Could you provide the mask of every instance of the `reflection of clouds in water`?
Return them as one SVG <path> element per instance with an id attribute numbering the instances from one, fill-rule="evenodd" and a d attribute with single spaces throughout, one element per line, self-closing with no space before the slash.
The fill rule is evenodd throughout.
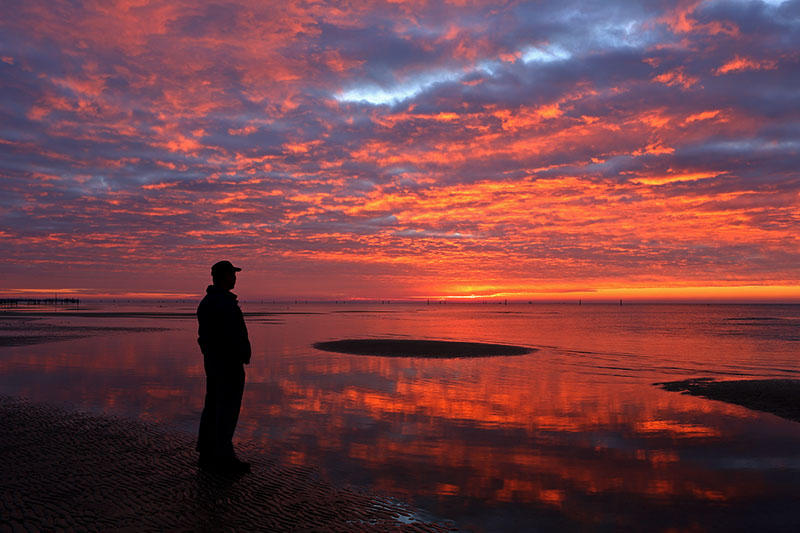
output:
<path id="1" fill-rule="evenodd" d="M 575 528 L 649 524 L 655 516 L 664 527 L 687 528 L 689 523 L 714 524 L 721 509 L 739 523 L 749 523 L 751 511 L 771 503 L 777 508 L 791 509 L 798 491 L 784 473 L 798 463 L 800 432 L 794 424 L 738 407 L 663 391 L 650 384 L 696 373 L 772 373 L 778 362 L 789 371 L 797 368 L 796 356 L 786 354 L 787 341 L 759 339 L 749 324 L 772 321 L 754 319 L 790 315 L 792 309 L 727 306 L 509 306 L 510 314 L 489 306 L 394 306 L 388 314 L 385 306 L 360 304 L 356 313 L 340 313 L 337 305 L 277 306 L 250 304 L 247 309 L 256 313 L 308 311 L 281 315 L 282 324 L 249 322 L 254 349 L 253 364 L 247 367 L 247 384 L 238 438 L 255 441 L 289 463 L 321 466 L 337 480 L 365 485 L 409 499 L 450 518 L 468 517 L 479 528 L 508 516 L 518 524 Z M 194 319 L 170 321 L 170 331 L 103 336 L 34 346 L 4 348 L 0 364 L 0 390 L 47 401 L 158 421 L 194 433 L 205 387 Z M 445 360 L 354 356 L 316 351 L 309 344 L 319 338 L 390 338 L 402 339 L 456 339 L 541 347 L 531 356 Z M 154 317 L 85 319 L 96 326 L 157 326 L 164 323 Z M 724 318 L 742 318 L 744 335 L 733 338 L 718 333 L 737 324 Z M 778 457 L 785 466 L 783 473 L 772 468 Z"/>

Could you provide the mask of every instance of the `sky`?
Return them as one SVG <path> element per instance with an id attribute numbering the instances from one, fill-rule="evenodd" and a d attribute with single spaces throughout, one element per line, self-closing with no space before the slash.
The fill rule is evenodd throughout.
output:
<path id="1" fill-rule="evenodd" d="M 243 298 L 492 298 L 556 300 L 617 298 L 800 301 L 800 0 L 641 1 L 609 0 L 506 2 L 474 0 L 297 2 L 164 0 L 0 0 L 0 245 L 3 251 L 0 296 L 49 295 L 191 298 L 204 292 L 211 264 L 224 258 L 243 268 L 235 291 Z"/>

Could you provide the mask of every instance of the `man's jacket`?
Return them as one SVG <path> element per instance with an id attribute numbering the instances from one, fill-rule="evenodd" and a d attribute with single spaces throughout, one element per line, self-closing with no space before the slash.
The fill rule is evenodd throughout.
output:
<path id="1" fill-rule="evenodd" d="M 198 306 L 197 313 L 199 326 L 198 331 L 198 342 L 204 356 L 221 363 L 238 363 L 249 364 L 251 357 L 251 347 L 244 319 L 235 294 L 210 284 L 207 289 L 207 293 Z"/>

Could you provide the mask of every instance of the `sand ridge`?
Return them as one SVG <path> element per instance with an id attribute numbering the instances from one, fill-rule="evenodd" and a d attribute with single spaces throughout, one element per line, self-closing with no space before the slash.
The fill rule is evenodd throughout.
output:
<path id="1" fill-rule="evenodd" d="M 755 410 L 770 413 L 792 421 L 800 422 L 800 380 L 786 379 L 744 380 L 717 381 L 712 378 L 693 378 L 685 380 L 669 382 L 654 383 L 665 390 L 678 392 L 739 405 Z"/>
<path id="2" fill-rule="evenodd" d="M 356 355 L 367 355 L 393 357 L 452 358 L 485 357 L 522 355 L 534 352 L 535 349 L 518 346 L 484 343 L 417 339 L 369 338 L 367 339 L 347 339 L 314 343 L 312 346 L 318 350 Z"/>
<path id="3" fill-rule="evenodd" d="M 210 475 L 197 469 L 193 437 L 144 422 L 66 411 L 51 406 L 0 395 L 0 516 L 0 530 L 17 530 L 244 531 L 454 531 L 453 525 L 427 522 L 402 502 L 350 488 L 338 488 L 325 481 L 314 468 L 276 464 L 274 459 L 258 455 L 257 447 L 244 445 L 242 456 L 253 463 L 253 472 L 240 478 Z"/>

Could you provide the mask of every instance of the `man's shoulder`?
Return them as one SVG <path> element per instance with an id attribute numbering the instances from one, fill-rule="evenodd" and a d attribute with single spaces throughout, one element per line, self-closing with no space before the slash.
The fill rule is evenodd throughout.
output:
<path id="1" fill-rule="evenodd" d="M 214 288 L 213 286 L 209 286 L 207 293 L 203 298 L 198 306 L 198 313 L 204 310 L 213 309 L 226 309 L 233 306 L 237 306 L 236 297 L 231 293 L 232 292 Z"/>

